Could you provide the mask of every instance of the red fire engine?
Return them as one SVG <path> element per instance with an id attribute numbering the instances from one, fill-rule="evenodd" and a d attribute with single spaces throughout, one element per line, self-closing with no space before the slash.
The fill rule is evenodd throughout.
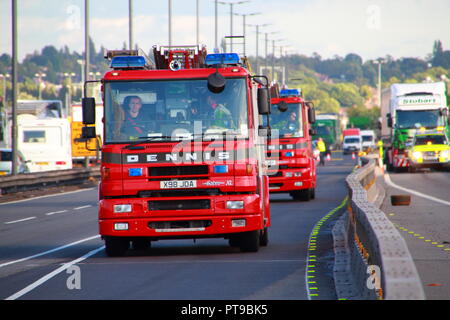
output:
<path id="1" fill-rule="evenodd" d="M 305 102 L 297 89 L 284 89 L 279 92 L 279 96 L 271 98 L 272 110 L 270 116 L 270 122 L 272 133 L 272 138 L 269 143 L 267 153 L 267 157 L 270 181 L 269 187 L 271 193 L 284 193 L 288 192 L 295 200 L 300 200 L 307 201 L 315 198 L 316 178 L 316 163 L 313 155 L 311 136 L 313 132 L 311 126 L 315 120 L 315 115 L 313 104 L 309 102 Z"/>
<path id="2" fill-rule="evenodd" d="M 237 54 L 207 54 L 205 47 L 154 47 L 154 63 L 135 50 L 110 51 L 107 56 L 111 61 L 112 70 L 106 73 L 101 81 L 104 107 L 104 139 L 102 148 L 101 181 L 99 188 L 99 232 L 104 240 L 107 256 L 119 256 L 125 254 L 131 243 L 133 248 L 148 248 L 153 240 L 220 237 L 229 239 L 229 245 L 239 247 L 241 251 L 257 251 L 259 247 L 267 245 L 270 216 L 268 181 L 264 159 L 266 138 L 263 133 L 269 131 L 259 121 L 270 112 L 270 95 L 264 77 L 252 76 Z M 83 137 L 89 137 L 93 131 L 95 98 L 83 98 Z"/>

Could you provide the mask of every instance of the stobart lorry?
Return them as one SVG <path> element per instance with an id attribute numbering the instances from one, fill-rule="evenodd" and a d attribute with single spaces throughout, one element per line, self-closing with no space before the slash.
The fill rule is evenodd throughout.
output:
<path id="1" fill-rule="evenodd" d="M 390 109 L 390 113 L 386 114 L 388 127 L 391 127 L 390 136 L 390 143 L 385 146 L 385 163 L 388 169 L 397 171 L 403 168 L 406 169 L 409 167 L 408 154 L 409 147 L 411 147 L 415 134 L 420 130 L 430 129 L 435 130 L 439 129 L 448 135 L 450 133 L 449 126 L 449 115 L 446 96 L 446 88 L 445 83 L 441 82 L 435 83 L 399 84 L 391 84 Z"/>
<path id="2" fill-rule="evenodd" d="M 341 127 L 340 118 L 339 114 L 335 113 L 324 113 L 316 115 L 316 120 L 314 124 L 314 128 L 316 131 L 316 138 L 321 137 L 329 148 L 332 150 L 336 150 L 340 148 L 341 144 L 341 138 L 342 134 Z"/>
<path id="3" fill-rule="evenodd" d="M 133 248 L 148 248 L 152 241 L 168 239 L 222 237 L 229 240 L 229 245 L 238 247 L 243 251 L 255 251 L 268 244 L 268 229 L 270 222 L 269 192 L 265 164 L 265 139 L 262 132 L 270 132 L 262 124 L 262 115 L 270 112 L 270 99 L 266 77 L 252 76 L 237 54 L 207 54 L 205 47 L 154 47 L 154 63 L 136 51 L 110 51 L 107 56 L 111 59 L 111 69 L 102 79 L 104 111 L 104 130 L 101 163 L 101 182 L 99 186 L 99 228 L 108 256 L 123 255 L 132 243 Z M 83 98 L 83 138 L 95 136 L 94 120 L 95 98 Z"/>
<path id="4" fill-rule="evenodd" d="M 268 146 L 267 155 L 267 160 L 269 165 L 270 193 L 288 193 L 296 200 L 301 200 L 306 201 L 315 198 L 316 178 L 316 163 L 313 154 L 311 142 L 312 131 L 310 126 L 314 123 L 315 117 L 315 111 L 311 102 L 305 102 L 297 89 L 285 89 L 280 91 L 279 97 L 271 98 L 271 107 L 270 122 L 272 130 L 272 138 Z"/>

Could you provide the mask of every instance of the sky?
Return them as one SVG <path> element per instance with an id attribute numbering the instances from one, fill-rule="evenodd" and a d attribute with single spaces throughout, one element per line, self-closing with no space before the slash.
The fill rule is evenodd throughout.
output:
<path id="1" fill-rule="evenodd" d="M 450 49 L 450 0 L 251 0 L 245 3 L 233 5 L 233 12 L 240 14 L 259 13 L 246 18 L 246 54 L 254 56 L 256 52 L 256 25 L 261 25 L 258 43 L 259 55 L 265 56 L 265 32 L 268 39 L 268 53 L 272 54 L 272 40 L 276 40 L 275 55 L 279 56 L 281 51 L 285 54 L 302 54 L 310 56 L 315 52 L 325 59 L 355 53 L 361 56 L 364 61 L 389 55 L 395 58 L 408 57 L 426 58 L 432 51 L 434 40 L 441 40 L 445 49 Z M 67 45 L 71 51 L 82 52 L 84 47 L 84 0 L 18 0 L 18 48 L 20 61 L 28 54 L 39 51 L 46 45 L 53 45 L 59 49 Z M 128 0 L 90 0 L 90 34 L 98 49 L 101 45 L 108 49 L 122 49 L 124 42 L 128 44 Z M 147 53 L 153 45 L 168 45 L 168 0 L 132 0 L 134 9 L 134 40 Z M 177 45 L 196 44 L 196 0 L 172 0 L 172 43 Z M 200 43 L 206 45 L 210 52 L 214 48 L 215 34 L 214 0 L 198 0 L 200 16 Z M 11 54 L 11 0 L 0 0 L 0 54 L 5 53 Z M 218 4 L 218 26 L 219 43 L 224 36 L 230 35 L 230 5 Z M 243 16 L 233 15 L 233 35 L 243 35 Z M 243 53 L 242 40 L 237 39 L 232 51 Z M 239 1 L 220 0 L 227 3 Z"/>

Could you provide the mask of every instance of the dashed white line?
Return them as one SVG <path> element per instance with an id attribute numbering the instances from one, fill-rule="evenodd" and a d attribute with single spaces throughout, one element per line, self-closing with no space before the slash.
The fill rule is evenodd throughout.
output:
<path id="1" fill-rule="evenodd" d="M 34 219 L 36 219 L 36 217 L 30 217 L 22 219 L 11 221 L 3 223 L 5 224 L 12 224 L 26 221 Z"/>
<path id="2" fill-rule="evenodd" d="M 46 213 L 45 215 L 49 216 L 52 215 L 56 214 L 63 213 L 67 212 L 67 210 L 60 210 L 62 211 L 57 211 Z"/>
<path id="3" fill-rule="evenodd" d="M 74 208 L 73 210 L 79 210 L 87 208 L 92 207 L 92 205 L 84 205 L 86 206 L 82 206 Z"/>

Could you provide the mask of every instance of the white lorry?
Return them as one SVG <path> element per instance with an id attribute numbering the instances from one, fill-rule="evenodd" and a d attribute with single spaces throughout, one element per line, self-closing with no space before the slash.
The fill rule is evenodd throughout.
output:
<path id="1" fill-rule="evenodd" d="M 68 118 L 39 118 L 34 115 L 28 114 L 23 114 L 18 116 L 18 147 L 26 161 L 30 172 L 35 172 L 55 170 L 68 169 L 72 169 L 71 134 L 71 127 Z"/>
<path id="2" fill-rule="evenodd" d="M 361 130 L 360 133 L 362 140 L 362 150 L 365 151 L 374 150 L 376 146 L 375 139 L 375 134 L 374 130 Z"/>

